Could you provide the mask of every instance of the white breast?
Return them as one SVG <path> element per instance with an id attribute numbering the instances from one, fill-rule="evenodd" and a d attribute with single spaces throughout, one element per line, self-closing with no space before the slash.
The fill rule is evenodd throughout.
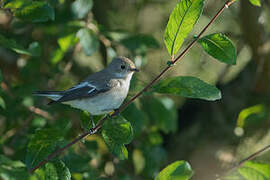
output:
<path id="1" fill-rule="evenodd" d="M 128 93 L 130 84 L 130 80 L 132 76 L 132 74 L 131 74 L 125 79 L 120 79 L 118 85 L 109 91 L 105 92 L 106 93 L 101 93 L 95 97 L 87 98 L 65 102 L 65 104 L 68 104 L 75 108 L 76 108 L 87 111 L 91 114 L 93 115 L 97 115 L 109 113 L 115 109 L 119 108 L 121 104 L 122 104 Z"/>

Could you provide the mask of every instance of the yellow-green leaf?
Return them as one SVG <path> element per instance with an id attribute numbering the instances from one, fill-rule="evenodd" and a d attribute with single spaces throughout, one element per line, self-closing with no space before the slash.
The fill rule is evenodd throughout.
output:
<path id="1" fill-rule="evenodd" d="M 181 0 L 177 5 L 171 14 L 164 34 L 164 41 L 169 53 L 171 56 L 176 54 L 180 48 L 183 43 L 184 40 L 191 31 L 199 18 L 202 12 L 204 4 L 204 0 Z"/>
<path id="2" fill-rule="evenodd" d="M 259 0 L 249 0 L 251 4 L 253 4 L 255 6 L 259 6 L 260 8 L 261 4 L 261 1 Z"/>

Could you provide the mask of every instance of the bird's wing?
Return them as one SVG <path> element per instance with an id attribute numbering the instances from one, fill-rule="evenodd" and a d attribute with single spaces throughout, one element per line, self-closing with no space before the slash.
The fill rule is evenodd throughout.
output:
<path id="1" fill-rule="evenodd" d="M 118 85 L 119 82 L 115 80 L 110 80 L 110 81 L 106 83 L 105 81 L 103 85 L 97 85 L 94 83 L 85 81 L 65 91 L 62 97 L 56 101 L 53 102 L 53 103 L 70 101 L 73 100 L 78 99 L 89 98 L 98 95 L 99 93 L 103 93 L 108 91 L 112 88 Z"/>

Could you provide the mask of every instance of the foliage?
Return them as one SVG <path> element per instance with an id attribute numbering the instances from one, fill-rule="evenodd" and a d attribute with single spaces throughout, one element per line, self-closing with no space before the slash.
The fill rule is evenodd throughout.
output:
<path id="1" fill-rule="evenodd" d="M 231 133 L 235 127 L 244 128 L 262 125 L 268 116 L 269 103 L 253 102 L 244 109 L 243 105 L 250 101 L 237 101 L 240 95 L 234 97 L 219 82 L 219 77 L 214 73 L 217 66 L 226 65 L 227 69 L 236 67 L 240 62 L 237 58 L 236 48 L 230 39 L 234 40 L 236 35 L 228 33 L 228 37 L 221 33 L 214 33 L 201 37 L 194 36 L 205 52 L 220 62 L 209 61 L 201 56 L 201 49 L 197 49 L 184 59 L 190 65 L 178 64 L 182 69 L 178 70 L 178 66 L 173 67 L 173 62 L 182 46 L 186 46 L 185 41 L 193 32 L 198 33 L 207 16 L 215 10 L 210 4 L 203 16 L 201 25 L 199 20 L 204 8 L 204 0 L 182 0 L 178 2 L 156 1 L 120 1 L 92 0 L 76 0 L 72 1 L 60 0 L 2 0 L 0 6 L 0 110 L 0 179 L 29 179 L 33 180 L 46 179 L 73 179 L 77 180 L 92 179 L 154 179 L 159 180 L 176 179 L 185 180 L 191 178 L 196 171 L 186 160 L 191 159 L 189 155 L 209 138 L 215 137 L 217 141 L 226 139 L 232 141 L 230 145 L 239 143 Z M 91 72 L 95 72 L 108 64 L 117 55 L 129 56 L 142 71 L 132 79 L 129 98 L 143 88 L 155 75 L 150 72 L 160 72 L 159 66 L 169 66 L 175 70 L 160 80 L 133 102 L 116 118 L 108 118 L 101 128 L 101 132 L 87 137 L 69 148 L 60 155 L 54 158 L 31 174 L 27 172 L 36 167 L 40 162 L 84 132 L 89 131 L 92 126 L 88 113 L 76 110 L 64 105 L 45 106 L 46 100 L 32 97 L 32 91 L 39 89 L 66 89 L 77 83 Z M 233 173 L 223 178 L 248 179 L 269 179 L 269 163 L 247 162 Z M 196 108 L 191 110 L 188 117 L 181 113 L 186 102 L 197 102 L 202 110 L 202 114 L 196 114 Z M 157 5 L 163 17 L 173 5 L 174 9 L 171 13 L 163 36 L 164 46 L 161 43 L 166 18 L 154 17 Z M 160 19 L 162 25 L 154 31 L 151 26 L 155 19 Z M 105 116 L 93 116 L 95 124 Z M 199 56 L 201 64 L 197 65 L 201 70 L 188 68 L 195 67 Z M 260 1 L 250 0 L 253 5 L 261 6 Z M 212 68 L 204 67 L 208 63 L 214 63 Z M 231 120 L 240 112 L 237 122 Z M 138 19 L 134 20 L 129 16 L 135 14 Z M 144 13 L 149 13 L 151 22 Z M 241 86 L 241 95 L 246 90 Z M 167 64 L 162 60 L 171 59 Z M 117 12 L 122 12 L 122 16 L 117 16 Z M 165 46 L 170 54 L 165 54 Z M 129 3 L 135 3 L 130 6 L 124 6 Z M 208 121 L 213 115 L 214 121 Z M 227 98 L 220 100 L 222 95 Z M 260 45 L 260 51 L 265 50 Z M 168 165 L 172 160 L 176 162 Z M 196 117 L 201 120 L 196 122 Z M 132 22 L 136 22 L 133 28 Z M 187 68 L 186 72 L 180 72 Z"/>

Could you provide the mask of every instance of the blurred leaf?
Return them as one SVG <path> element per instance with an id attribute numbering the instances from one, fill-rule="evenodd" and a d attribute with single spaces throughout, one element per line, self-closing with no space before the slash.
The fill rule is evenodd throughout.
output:
<path id="1" fill-rule="evenodd" d="M 253 162 L 251 161 L 247 161 L 243 166 L 232 172 L 230 174 L 223 178 L 225 180 L 246 180 L 269 180 L 270 178 L 270 164 L 266 164 Z"/>
<path id="2" fill-rule="evenodd" d="M 267 110 L 264 105 L 260 104 L 258 105 L 252 106 L 244 109 L 239 113 L 237 121 L 237 127 L 244 127 L 246 125 L 246 121 L 248 120 L 255 119 L 255 121 L 263 118 L 266 116 Z"/>
<path id="3" fill-rule="evenodd" d="M 28 179 L 29 175 L 25 166 L 21 161 L 15 161 L 11 160 L 3 155 L 0 155 L 0 179 L 5 180 L 13 180 L 24 179 Z"/>
<path id="4" fill-rule="evenodd" d="M 0 95 L 0 108 L 1 106 L 4 110 L 6 107 L 6 105 L 4 100 Z"/>
<path id="5" fill-rule="evenodd" d="M 31 56 L 40 56 L 41 52 L 41 50 L 39 44 L 36 42 L 34 42 L 30 44 L 28 49 L 25 49 L 19 44 L 14 40 L 13 39 L 9 39 L 0 34 L 0 45 L 1 45 L 14 51 L 20 54 L 25 54 Z"/>
<path id="6" fill-rule="evenodd" d="M 205 36 L 198 40 L 198 41 L 202 46 L 207 53 L 218 60 L 227 64 L 234 65 L 236 64 L 236 60 L 237 56 L 236 50 L 233 44 L 230 39 L 223 34 L 221 33 L 215 33 L 217 34 L 213 34 Z"/>
<path id="7" fill-rule="evenodd" d="M 143 170 L 145 166 L 145 159 L 142 152 L 138 149 L 135 149 L 133 152 L 132 156 L 133 164 L 135 169 L 135 173 L 138 174 L 140 174 Z"/>
<path id="8" fill-rule="evenodd" d="M 193 171 L 191 168 L 191 167 L 188 162 L 182 161 L 176 161 L 165 168 L 156 176 L 155 180 L 170 180 L 168 179 L 177 180 L 188 180 L 192 177 L 193 173 Z"/>
<path id="9" fill-rule="evenodd" d="M 132 35 L 125 38 L 120 41 L 121 45 L 122 44 L 131 51 L 133 52 L 137 51 L 141 52 L 146 50 L 148 48 L 159 48 L 159 44 L 155 38 L 149 35 L 139 34 L 135 35 Z"/>
<path id="10" fill-rule="evenodd" d="M 146 160 L 146 165 L 144 169 L 144 174 L 146 174 L 149 176 L 153 176 L 153 174 L 157 174 L 159 171 L 162 165 L 166 162 L 167 162 L 167 156 L 168 156 L 165 149 L 159 146 L 152 146 L 152 147 L 146 144 L 146 146 L 144 146 L 145 150 L 144 151 L 144 156 Z"/>
<path id="11" fill-rule="evenodd" d="M 128 152 L 124 144 L 128 144 L 132 141 L 133 137 L 133 130 L 131 124 L 121 116 L 119 116 L 115 119 L 111 119 L 105 122 L 102 128 L 102 136 L 106 144 L 111 152 L 115 155 L 121 160 L 129 158 L 128 157 Z"/>
<path id="12" fill-rule="evenodd" d="M 78 31 L 77 36 L 80 40 L 80 43 L 83 49 L 84 53 L 88 56 L 92 55 L 93 53 L 97 51 L 99 47 L 99 43 L 98 39 L 94 33 L 90 30 L 86 28 L 83 28 Z"/>
<path id="13" fill-rule="evenodd" d="M 6 8 L 10 8 L 14 15 L 14 16 L 18 18 L 26 21 L 37 22 L 45 22 L 49 20 L 54 20 L 55 18 L 54 10 L 53 9 L 47 2 L 41 1 L 21 0 L 16 0 L 14 1 L 10 1 L 7 3 L 6 3 L 4 7 Z"/>
<path id="14" fill-rule="evenodd" d="M 183 43 L 184 40 L 191 31 L 199 18 L 202 12 L 204 4 L 204 0 L 181 0 L 176 6 L 170 16 L 164 35 L 164 41 L 170 55 L 172 56 L 176 54 L 180 48 Z"/>
<path id="15" fill-rule="evenodd" d="M 45 179 L 52 180 L 69 180 L 71 179 L 71 175 L 69 170 L 66 166 L 61 160 L 57 160 L 57 161 L 47 163 L 45 166 Z"/>
<path id="16" fill-rule="evenodd" d="M 146 120 L 141 110 L 136 107 L 135 103 L 131 103 L 121 114 L 126 119 L 130 122 L 134 130 L 134 134 L 140 134 L 143 128 L 143 126 Z"/>
<path id="17" fill-rule="evenodd" d="M 141 100 L 142 102 L 142 110 L 146 112 L 148 115 L 151 121 L 154 121 L 155 125 L 159 127 L 163 132 L 167 133 L 176 131 L 178 126 L 177 123 L 178 120 L 177 115 L 177 111 L 174 105 L 174 102 L 169 98 L 145 98 Z"/>
<path id="18" fill-rule="evenodd" d="M 249 0 L 252 5 L 253 3 L 253 5 L 261 7 L 261 1 L 259 0 Z"/>
<path id="19" fill-rule="evenodd" d="M 177 77 L 168 78 L 159 82 L 153 87 L 153 91 L 160 93 L 171 94 L 178 95 L 189 98 L 196 98 L 210 101 L 214 101 L 220 99 L 221 99 L 221 92 L 214 86 L 206 83 L 199 79 L 195 77 L 185 76 Z"/>
<path id="20" fill-rule="evenodd" d="M 91 10 L 93 5 L 93 1 L 91 0 L 76 0 L 76 1 L 72 3 L 71 7 L 72 13 L 73 13 L 75 17 L 80 19 L 85 17 L 90 11 Z"/>
<path id="21" fill-rule="evenodd" d="M 64 58 L 65 52 L 63 51 L 59 48 L 60 49 L 56 49 L 53 53 L 51 58 L 51 62 L 52 64 L 56 64 L 62 60 Z"/>
<path id="22" fill-rule="evenodd" d="M 28 144 L 27 149 L 26 160 L 26 164 L 29 169 L 31 169 L 34 167 L 43 160 L 47 158 L 47 156 L 55 150 L 57 146 L 59 146 L 63 138 L 62 136 L 62 132 L 60 130 L 54 129 L 43 129 L 39 130 L 36 130 L 35 134 L 33 136 Z"/>
<path id="23" fill-rule="evenodd" d="M 73 34 L 69 34 L 58 39 L 58 43 L 62 51 L 65 52 L 70 48 L 75 45 L 78 41 L 78 39 L 76 37 L 75 33 L 71 33 Z"/>
<path id="24" fill-rule="evenodd" d="M 80 155 L 75 153 L 71 150 L 69 150 L 69 153 L 65 155 L 64 159 L 63 160 L 66 165 L 70 170 L 73 174 L 75 172 L 81 173 L 79 172 L 89 171 L 91 168 L 89 164 L 90 160 L 91 160 L 90 156 L 84 154 Z"/>

